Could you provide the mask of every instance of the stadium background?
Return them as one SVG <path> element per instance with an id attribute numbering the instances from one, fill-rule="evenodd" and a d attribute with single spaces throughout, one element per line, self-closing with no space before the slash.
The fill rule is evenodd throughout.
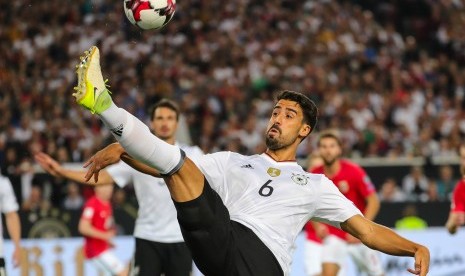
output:
<path id="1" fill-rule="evenodd" d="M 301 1 L 255 0 L 221 1 L 203 0 L 179 1 L 173 21 L 160 31 L 141 31 L 129 24 L 123 14 L 122 1 L 99 0 L 57 1 L 0 1 L 0 162 L 2 174 L 10 178 L 22 208 L 20 214 L 23 225 L 23 238 L 49 238 L 75 236 L 79 207 L 66 205 L 66 199 L 75 197 L 75 185 L 63 179 L 54 179 L 40 171 L 31 156 L 41 149 L 62 162 L 76 167 L 113 139 L 97 119 L 75 105 L 70 94 L 75 83 L 74 65 L 80 53 L 96 43 L 101 49 L 104 75 L 109 78 L 115 102 L 147 122 L 149 106 L 163 96 L 178 100 L 183 112 L 178 140 L 199 145 L 206 152 L 229 150 L 250 154 L 264 151 L 260 140 L 276 90 L 287 89 L 306 92 L 320 106 L 320 121 L 316 131 L 337 128 L 343 137 L 346 156 L 362 164 L 377 187 L 383 202 L 378 221 L 393 228 L 407 205 L 415 206 L 419 215 L 431 226 L 443 226 L 447 216 L 450 191 L 459 175 L 456 149 L 465 136 L 465 0 Z M 121 235 L 130 235 L 138 206 L 133 191 L 129 188 L 115 191 L 114 204 Z M 315 148 L 314 133 L 299 149 L 299 162 L 306 168 L 308 155 Z M 403 188 L 408 181 L 422 183 L 416 194 Z M 80 187 L 76 196 L 85 197 L 87 189 Z M 418 177 L 412 181 L 411 173 L 414 169 Z"/>

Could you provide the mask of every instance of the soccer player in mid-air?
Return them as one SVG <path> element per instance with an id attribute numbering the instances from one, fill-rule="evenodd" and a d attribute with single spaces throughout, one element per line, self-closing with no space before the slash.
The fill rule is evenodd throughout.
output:
<path id="1" fill-rule="evenodd" d="M 102 185 L 117 183 L 121 188 L 133 182 L 139 206 L 138 215 L 136 220 L 134 232 L 135 240 L 135 252 L 130 268 L 130 275 L 137 276 L 159 276 L 163 273 L 167 276 L 190 276 L 192 268 L 192 258 L 189 250 L 184 242 L 179 225 L 176 218 L 176 211 L 165 183 L 155 172 L 150 175 L 137 171 L 124 162 L 118 162 L 124 150 L 117 142 L 98 152 L 93 159 L 103 159 L 110 163 L 118 163 L 110 166 L 100 172 L 98 180 L 86 179 L 86 171 L 64 168 L 55 160 L 45 153 L 36 154 L 35 159 L 46 171 L 55 176 L 64 177 L 83 184 Z M 180 145 L 175 139 L 179 121 L 180 111 L 176 103 L 170 100 L 162 99 L 152 107 L 150 126 L 155 135 L 166 142 L 173 145 L 179 145 L 192 160 L 204 154 L 199 148 L 195 146 Z"/>
<path id="2" fill-rule="evenodd" d="M 300 92 L 284 91 L 278 95 L 266 132 L 267 151 L 261 155 L 245 156 L 231 152 L 220 152 L 203 156 L 194 164 L 179 147 L 169 144 L 154 136 L 144 124 L 132 115 L 114 104 L 106 87 L 100 68 L 98 48 L 92 47 L 82 58 L 77 67 L 78 81 L 75 95 L 77 103 L 95 113 L 113 133 L 128 155 L 160 172 L 164 177 L 177 211 L 177 215 L 183 236 L 199 269 L 206 275 L 289 275 L 294 242 L 305 223 L 312 218 L 340 227 L 370 247 L 392 255 L 411 256 L 415 258 L 415 267 L 409 272 L 423 276 L 427 274 L 429 267 L 429 250 L 424 246 L 405 239 L 389 229 L 364 218 L 356 207 L 342 195 L 332 182 L 322 174 L 311 174 L 304 171 L 295 160 L 296 151 L 299 144 L 314 129 L 317 119 L 317 108 L 311 100 Z M 93 161 L 89 167 L 90 173 L 97 173 L 102 164 Z"/>
<path id="3" fill-rule="evenodd" d="M 451 201 L 451 208 L 448 219 L 446 223 L 446 227 L 450 234 L 455 234 L 460 226 L 465 225 L 465 144 L 462 144 L 459 149 L 460 163 L 460 169 L 462 177 L 457 183 L 454 189 L 453 194 Z"/>

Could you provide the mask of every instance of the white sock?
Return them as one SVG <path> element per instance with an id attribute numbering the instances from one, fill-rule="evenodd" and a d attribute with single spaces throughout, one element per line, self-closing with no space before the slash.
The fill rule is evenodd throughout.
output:
<path id="1" fill-rule="evenodd" d="M 173 173 L 178 170 L 184 161 L 179 147 L 167 143 L 152 134 L 147 126 L 133 115 L 121 108 L 119 108 L 113 103 L 109 108 L 99 115 L 105 125 L 110 129 L 113 135 L 123 147 L 129 155 L 146 164 L 156 169 L 162 174 L 168 175 Z"/>

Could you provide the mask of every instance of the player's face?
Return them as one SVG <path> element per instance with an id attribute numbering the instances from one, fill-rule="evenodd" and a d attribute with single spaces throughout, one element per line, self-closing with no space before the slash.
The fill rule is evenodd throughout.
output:
<path id="1" fill-rule="evenodd" d="M 153 119 L 151 125 L 152 130 L 156 136 L 163 140 L 170 139 L 174 137 L 177 129 L 178 122 L 176 118 L 176 112 L 169 108 L 165 107 L 160 107 L 155 109 Z"/>
<path id="2" fill-rule="evenodd" d="M 318 149 L 320 155 L 323 160 L 324 164 L 327 166 L 334 164 L 334 162 L 338 160 L 341 155 L 342 150 L 337 141 L 337 140 L 331 137 L 325 137 L 320 139 Z"/>
<path id="3" fill-rule="evenodd" d="M 98 197 L 106 201 L 108 201 L 111 199 L 113 191 L 113 185 L 98 185 L 94 187 L 97 197 Z"/>
<path id="4" fill-rule="evenodd" d="M 287 147 L 291 145 L 300 143 L 301 139 L 297 138 L 302 138 L 309 134 L 310 130 L 310 126 L 304 123 L 302 110 L 299 104 L 293 101 L 287 100 L 280 100 L 274 107 L 266 132 L 266 145 L 271 150 L 276 150 Z"/>

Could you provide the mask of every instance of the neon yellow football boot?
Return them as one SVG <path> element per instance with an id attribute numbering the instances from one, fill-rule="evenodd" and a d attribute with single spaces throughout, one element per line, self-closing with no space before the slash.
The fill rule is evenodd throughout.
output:
<path id="1" fill-rule="evenodd" d="M 76 99 L 77 103 L 89 110 L 94 114 L 99 114 L 109 108 L 112 102 L 110 94 L 111 93 L 108 89 L 103 78 L 99 61 L 100 57 L 99 50 L 96 46 L 92 46 L 88 51 L 85 51 L 84 55 L 80 57 L 80 63 L 76 66 L 77 70 L 76 71 L 78 79 L 78 85 L 73 89 L 77 91 L 73 95 Z"/>

